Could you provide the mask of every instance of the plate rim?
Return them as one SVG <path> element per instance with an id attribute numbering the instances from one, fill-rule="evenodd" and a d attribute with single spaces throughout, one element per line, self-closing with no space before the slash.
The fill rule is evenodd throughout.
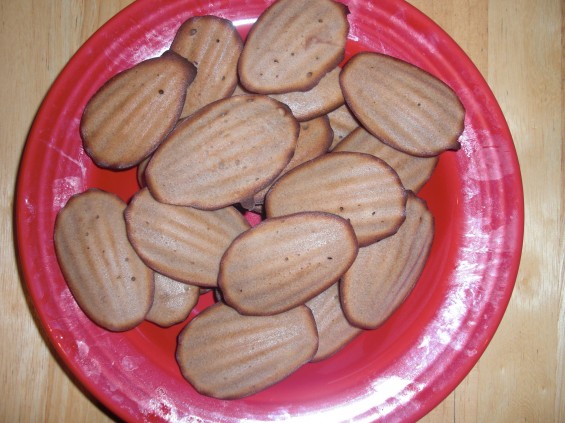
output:
<path id="1" fill-rule="evenodd" d="M 50 332 L 50 325 L 48 319 L 37 305 L 39 301 L 33 288 L 30 284 L 30 266 L 27 262 L 27 258 L 24 245 L 24 235 L 27 231 L 23 222 L 18 218 L 26 207 L 23 203 L 26 177 L 22 174 L 31 159 L 29 142 L 34 136 L 39 127 L 39 123 L 48 112 L 47 105 L 65 83 L 65 79 L 76 58 L 81 56 L 89 43 L 95 42 L 105 32 L 112 28 L 125 17 L 147 7 L 149 0 L 137 0 L 121 10 L 90 36 L 72 56 L 50 86 L 37 111 L 27 137 L 20 160 L 16 181 L 13 218 L 15 229 L 14 241 L 16 246 L 17 260 L 20 275 L 26 292 L 26 296 L 30 296 L 32 301 L 27 305 L 33 307 L 32 313 L 37 324 L 37 318 L 41 326 L 40 333 L 45 332 L 49 342 L 51 352 L 55 351 L 59 363 L 63 362 L 72 375 L 71 379 L 76 384 L 77 382 L 87 389 L 89 395 L 95 398 L 117 416 L 129 418 L 129 414 L 122 414 L 123 410 L 105 402 L 94 393 L 96 386 L 92 381 L 84 376 L 79 366 L 67 359 L 68 355 L 53 338 Z M 422 417 L 430 411 L 461 383 L 465 377 L 476 364 L 492 340 L 508 307 L 518 274 L 523 246 L 525 217 L 523 188 L 519 163 L 515 148 L 510 153 L 512 152 L 516 163 L 517 174 L 515 176 L 514 187 L 519 198 L 520 208 L 516 210 L 519 223 L 516 227 L 515 239 L 516 239 L 513 267 L 509 274 L 510 283 L 505 284 L 508 294 L 503 302 L 498 303 L 496 324 L 491 326 L 489 331 L 484 337 L 486 342 L 483 349 L 474 357 L 466 362 L 466 369 L 460 372 L 464 375 L 458 380 L 453 380 L 450 387 L 444 389 L 446 395 L 440 394 L 441 400 L 421 414 L 418 418 Z M 488 97 L 488 102 L 495 106 L 493 110 L 498 115 L 498 121 L 504 122 L 503 131 L 507 132 L 508 138 L 514 147 L 512 136 L 505 118 L 495 97 L 483 76 L 459 45 L 438 25 L 414 6 L 402 0 L 395 1 L 401 1 L 419 17 L 442 32 L 442 37 L 448 37 L 452 42 L 452 47 L 458 50 L 458 55 L 463 55 L 482 79 L 487 90 L 482 93 Z"/>

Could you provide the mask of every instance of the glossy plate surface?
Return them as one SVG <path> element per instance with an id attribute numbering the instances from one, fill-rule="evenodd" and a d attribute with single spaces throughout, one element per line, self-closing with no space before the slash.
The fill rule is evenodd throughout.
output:
<path id="1" fill-rule="evenodd" d="M 107 23 L 77 52 L 52 87 L 38 113 L 23 153 L 17 189 L 16 216 L 18 250 L 25 282 L 41 322 L 57 352 L 78 380 L 119 417 L 129 421 L 214 421 L 219 422 L 283 420 L 300 421 L 411 421 L 422 417 L 450 393 L 472 368 L 493 336 L 510 298 L 519 265 L 523 232 L 523 198 L 519 167 L 511 136 L 498 104 L 479 72 L 451 38 L 423 14 L 402 0 L 348 1 L 351 27 L 346 57 L 363 50 L 383 52 L 411 62 L 439 77 L 458 93 L 467 111 L 461 151 L 443 155 L 433 177 L 419 194 L 426 200 L 436 220 L 436 233 L 430 258 L 414 291 L 386 324 L 377 330 L 363 333 L 339 353 L 320 363 L 306 365 L 282 382 L 243 400 L 221 401 L 199 395 L 181 376 L 174 359 L 175 339 L 183 324 L 165 330 L 146 322 L 128 333 L 110 333 L 94 325 L 77 306 L 68 289 L 57 264 L 52 241 L 55 216 L 71 195 L 93 186 L 114 192 L 127 201 L 137 189 L 135 170 L 117 173 L 98 169 L 83 152 L 78 127 L 83 108 L 90 97 L 112 75 L 150 57 L 157 56 L 167 48 L 181 22 L 194 15 L 213 14 L 233 20 L 244 36 L 250 25 L 270 1 L 138 0 Z M 209 293 L 200 301 L 193 315 L 214 301 Z"/>

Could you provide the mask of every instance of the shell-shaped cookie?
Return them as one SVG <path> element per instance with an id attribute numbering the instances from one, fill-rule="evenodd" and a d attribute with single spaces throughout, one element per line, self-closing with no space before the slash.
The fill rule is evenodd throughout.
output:
<path id="1" fill-rule="evenodd" d="M 421 188 L 430 178 L 439 160 L 439 156 L 425 157 L 420 157 L 411 155 L 391 147 L 375 137 L 363 128 L 359 127 L 350 134 L 334 147 L 333 152 L 348 151 L 365 153 L 373 155 L 383 160 L 395 170 L 400 178 L 402 183 L 406 189 L 417 193 Z"/>
<path id="2" fill-rule="evenodd" d="M 190 322 L 179 335 L 176 358 L 183 375 L 197 391 L 204 395 L 224 399 L 242 398 L 262 390 L 285 378 L 311 359 L 319 344 L 314 320 L 309 309 L 303 305 L 273 316 L 242 316 L 230 307 L 222 303 L 218 303 L 205 310 Z"/>
<path id="3" fill-rule="evenodd" d="M 55 250 L 60 267 L 71 292 L 79 305 L 88 317 L 102 327 L 114 331 L 124 331 L 134 327 L 143 321 L 152 303 L 153 297 L 153 273 L 140 259 L 128 241 L 123 215 L 126 204 L 115 195 L 96 189 L 91 189 L 83 193 L 73 196 L 57 215 L 54 232 Z"/>
<path id="4" fill-rule="evenodd" d="M 146 183 L 154 197 L 162 202 L 210 210 L 225 207 L 250 197 L 272 182 L 290 161 L 294 153 L 299 132 L 299 125 L 287 106 L 267 96 L 257 95 L 241 95 L 217 101 L 201 109 L 180 123 L 160 147 L 156 150 L 145 171 Z"/>
<path id="5" fill-rule="evenodd" d="M 154 285 L 155 289 L 152 305 L 145 319 L 163 327 L 168 327 L 181 322 L 186 319 L 198 301 L 200 294 L 200 288 L 194 285 L 187 284 L 168 277 L 157 272 L 154 272 Z"/>
<path id="6" fill-rule="evenodd" d="M 177 32 L 171 45 L 170 49 L 189 60 L 197 69 L 197 73 L 193 82 L 188 86 L 186 98 L 181 117 L 186 117 L 202 107 L 216 100 L 230 96 L 238 82 L 237 71 L 237 64 L 243 45 L 242 39 L 231 21 L 215 16 L 207 15 L 192 17 L 183 23 Z"/>
<path id="7" fill-rule="evenodd" d="M 336 109 L 344 104 L 344 100 L 339 82 L 339 75 L 342 68 L 336 67 L 322 78 L 317 85 L 307 91 L 298 91 L 287 93 L 270 95 L 271 97 L 289 106 L 294 116 L 300 121 L 308 121 L 326 114 Z"/>
<path id="8" fill-rule="evenodd" d="M 136 177 L 138 185 L 142 188 L 146 186 L 144 173 L 147 166 L 150 160 L 151 156 L 149 156 L 146 158 L 138 164 L 136 171 Z"/>
<path id="9" fill-rule="evenodd" d="M 332 141 L 333 133 L 326 115 L 309 121 L 300 123 L 300 131 L 296 147 L 294 156 L 279 176 L 279 177 L 301 164 L 305 162 L 321 155 L 327 152 Z M 264 202 L 264 198 L 271 185 L 254 195 L 253 205 L 262 205 Z"/>
<path id="10" fill-rule="evenodd" d="M 144 262 L 156 271 L 179 281 L 205 287 L 215 287 L 217 283 L 217 275 L 221 258 L 225 250 L 237 236 L 250 227 L 244 217 L 233 206 L 212 211 L 206 211 L 184 206 L 178 206 L 160 203 L 153 198 L 145 187 L 133 197 L 124 214 L 127 228 L 127 234 L 131 243 Z"/>
<path id="11" fill-rule="evenodd" d="M 359 127 L 359 123 L 351 112 L 346 104 L 345 104 L 328 113 L 330 124 L 334 134 L 332 144 L 330 147 L 330 151 L 341 141 L 354 130 Z"/>
<path id="12" fill-rule="evenodd" d="M 311 309 L 316 323 L 319 340 L 319 345 L 316 354 L 312 359 L 313 362 L 320 361 L 331 356 L 340 350 L 363 330 L 350 324 L 346 318 L 341 307 L 338 283 L 335 283 L 318 295 L 307 302 L 306 305 Z"/>
<path id="13" fill-rule="evenodd" d="M 460 148 L 459 139 L 464 127 L 465 109 L 454 91 L 442 81 L 418 67 L 387 55 L 369 52 L 354 55 L 345 65 L 340 76 L 340 82 L 345 99 L 352 112 L 368 131 L 394 148 L 413 155 L 427 157 L 437 155 L 446 150 L 455 150 Z"/>
<path id="14" fill-rule="evenodd" d="M 368 245 L 395 233 L 404 220 L 406 196 L 405 191 L 397 174 L 390 166 L 380 159 L 368 154 L 351 152 L 332 153 L 322 155 L 295 168 L 278 179 L 266 196 L 265 207 L 267 217 L 281 216 L 302 211 L 320 211 L 337 214 L 350 221 L 355 231 L 360 246 Z"/>
<path id="15" fill-rule="evenodd" d="M 434 220 L 424 201 L 409 192 L 406 209 L 406 220 L 395 235 L 367 247 L 361 248 L 355 262 L 342 278 L 340 282 L 340 293 L 342 306 L 346 317 L 354 325 L 362 328 L 371 329 L 378 327 L 400 306 L 412 289 L 420 276 L 428 257 L 434 234 Z"/>
<path id="16" fill-rule="evenodd" d="M 148 59 L 116 75 L 103 85 L 88 102 L 81 119 L 80 130 L 85 150 L 97 165 L 105 168 L 120 169 L 133 167 L 153 152 L 177 123 L 185 100 L 187 87 L 196 75 L 196 68 L 185 59 L 169 50 L 160 57 Z"/>
<path id="17" fill-rule="evenodd" d="M 348 10 L 346 6 L 332 0 L 278 0 L 263 12 L 250 30 L 238 64 L 240 83 L 251 92 L 273 94 L 296 91 L 306 91 L 312 89 L 326 73 L 335 68 L 343 59 L 349 26 L 347 19 Z"/>
<path id="18" fill-rule="evenodd" d="M 278 218 L 267 219 L 234 240 L 222 258 L 218 280 L 218 285 L 222 292 L 224 301 L 242 314 L 255 315 L 269 315 L 279 313 L 304 303 L 334 283 L 349 267 L 355 258 L 358 250 L 356 238 L 351 225 L 344 219 L 332 214 L 316 212 L 304 212 Z"/>

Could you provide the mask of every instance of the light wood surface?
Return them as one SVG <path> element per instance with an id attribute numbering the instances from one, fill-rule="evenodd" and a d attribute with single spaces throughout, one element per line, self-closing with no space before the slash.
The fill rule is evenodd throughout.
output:
<path id="1" fill-rule="evenodd" d="M 413 4 L 441 25 L 468 54 L 488 81 L 505 115 L 514 138 L 523 174 L 526 214 L 523 256 L 515 290 L 508 309 L 496 335 L 477 365 L 452 394 L 424 418 L 424 422 L 565 422 L 565 191 L 563 53 L 563 0 L 410 0 Z M 75 51 L 96 29 L 130 2 L 126 0 L 57 0 L 51 1 L 1 0 L 0 157 L 1 204 L 0 249 L 0 311 L 1 348 L 0 353 L 0 422 L 101 422 L 114 420 L 96 401 L 80 388 L 54 357 L 36 321 L 19 275 L 13 241 L 12 218 L 15 182 L 20 155 L 35 113 L 50 85 Z"/>

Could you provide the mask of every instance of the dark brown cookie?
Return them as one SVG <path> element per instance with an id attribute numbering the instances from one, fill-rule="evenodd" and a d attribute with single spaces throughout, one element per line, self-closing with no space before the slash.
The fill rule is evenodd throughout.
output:
<path id="1" fill-rule="evenodd" d="M 307 302 L 306 304 L 312 311 L 316 324 L 318 332 L 319 342 L 318 350 L 312 360 L 314 362 L 323 360 L 331 356 L 340 350 L 355 337 L 363 331 L 360 328 L 353 326 L 346 318 L 341 307 L 338 283 L 335 283 L 318 295 Z"/>
<path id="2" fill-rule="evenodd" d="M 178 206 L 160 203 L 153 198 L 145 187 L 134 196 L 124 213 L 127 227 L 127 234 L 132 245 L 146 264 L 158 272 L 176 280 L 204 287 L 215 287 L 217 283 L 217 275 L 221 258 L 225 250 L 238 235 L 250 227 L 244 217 L 233 206 L 212 211 L 206 211 L 184 206 Z"/>
<path id="3" fill-rule="evenodd" d="M 200 288 L 196 286 L 177 281 L 154 271 L 154 279 L 155 291 L 152 305 L 145 319 L 163 327 L 168 327 L 181 322 L 186 319 L 198 301 L 200 294 Z"/>
<path id="4" fill-rule="evenodd" d="M 67 283 L 78 304 L 89 318 L 102 327 L 114 331 L 123 331 L 133 328 L 144 320 L 153 300 L 153 272 L 140 259 L 128 241 L 123 215 L 126 204 L 115 195 L 95 189 L 91 189 L 83 193 L 73 196 L 57 215 L 54 232 L 55 249 L 58 261 Z"/>
<path id="5" fill-rule="evenodd" d="M 390 166 L 380 159 L 368 154 L 348 152 L 332 152 L 313 159 L 295 168 L 278 179 L 267 194 L 265 201 L 265 209 L 267 217 L 281 216 L 301 211 L 322 211 L 339 215 L 349 220 L 354 228 L 360 246 L 368 245 L 395 233 L 403 222 L 404 218 L 406 196 L 405 191 L 397 174 Z"/>
<path id="6" fill-rule="evenodd" d="M 233 399 L 245 397 L 262 390 L 285 378 L 311 359 L 317 350 L 318 338 L 315 323 L 310 310 L 302 305 L 289 311 L 272 316 L 242 316 L 230 307 L 222 303 L 218 303 L 205 310 L 190 322 L 179 335 L 176 358 L 183 375 L 197 391 L 204 395 L 222 399 Z"/>
<path id="7" fill-rule="evenodd" d="M 420 276 L 428 257 L 434 234 L 434 223 L 433 218 L 424 201 L 410 193 L 408 197 L 406 209 L 406 220 L 395 235 L 367 247 L 360 248 L 358 256 L 355 262 L 342 278 L 340 282 L 340 293 L 342 306 L 345 314 L 350 323 L 361 328 L 372 329 L 381 325 L 400 305 L 411 291 Z"/>
<path id="8" fill-rule="evenodd" d="M 437 155 L 446 150 L 455 150 L 460 148 L 459 139 L 464 127 L 465 109 L 456 94 L 450 87 L 434 76 L 411 64 L 383 54 L 364 52 L 353 56 L 345 65 L 340 76 L 340 82 L 346 102 L 353 113 L 366 129 L 384 142 L 397 149 L 413 155 L 427 157 Z"/>
<path id="9" fill-rule="evenodd" d="M 222 292 L 224 301 L 242 314 L 259 315 L 269 315 L 279 313 L 304 303 L 324 290 L 339 279 L 355 259 L 358 247 L 356 238 L 351 225 L 344 219 L 334 214 L 315 212 L 304 212 L 277 218 L 267 219 L 234 240 L 222 258 L 218 280 L 218 285 Z"/>
<path id="10" fill-rule="evenodd" d="M 341 3 L 330 0 L 278 0 L 261 14 L 249 33 L 238 64 L 240 83 L 251 92 L 267 94 L 275 94 L 296 91 L 306 91 L 312 89 L 324 75 L 336 67 L 343 59 L 349 27 L 347 19 L 348 8 Z"/>
<path id="11" fill-rule="evenodd" d="M 233 92 L 238 81 L 237 70 L 237 65 L 243 45 L 243 41 L 231 21 L 215 16 L 207 15 L 193 17 L 184 22 L 177 32 L 171 46 L 171 50 L 188 59 L 197 69 L 197 73 L 193 82 L 188 86 L 186 98 L 181 118 L 189 115 L 211 102 L 230 96 Z"/>
<path id="12" fill-rule="evenodd" d="M 178 121 L 185 99 L 187 87 L 196 75 L 196 68 L 182 57 L 172 52 L 167 52 L 160 57 L 146 60 L 118 74 L 105 83 L 89 101 L 84 111 L 80 125 L 80 130 L 85 150 L 97 165 L 105 168 L 122 169 L 135 166 L 154 151 Z"/>
<path id="13" fill-rule="evenodd" d="M 393 168 L 399 176 L 405 188 L 414 192 L 418 192 L 431 176 L 439 160 L 439 156 L 425 157 L 414 156 L 393 148 L 386 144 L 360 126 L 352 132 L 333 148 L 332 152 L 348 151 L 365 153 L 373 155 L 383 160 Z"/>
<path id="14" fill-rule="evenodd" d="M 344 104 L 344 100 L 339 82 L 339 75 L 342 68 L 336 67 L 322 78 L 317 85 L 307 91 L 296 91 L 288 93 L 269 95 L 273 98 L 289 106 L 292 112 L 298 121 L 308 121 L 329 113 Z"/>
<path id="15" fill-rule="evenodd" d="M 294 168 L 303 163 L 327 152 L 332 141 L 333 133 L 326 115 L 321 117 L 308 121 L 300 123 L 300 131 L 294 155 L 292 159 L 278 177 L 280 177 Z M 243 207 L 257 210 L 256 207 L 261 208 L 264 202 L 264 198 L 271 185 L 270 185 L 254 195 L 253 200 Z"/>
<path id="16" fill-rule="evenodd" d="M 330 147 L 330 151 L 342 140 L 354 130 L 359 127 L 359 123 L 345 104 L 328 113 L 330 124 L 334 134 L 332 144 Z"/>
<path id="17" fill-rule="evenodd" d="M 220 208 L 236 203 L 250 197 L 271 183 L 286 166 L 293 156 L 299 132 L 299 125 L 287 106 L 267 96 L 257 95 L 242 95 L 220 100 L 201 109 L 178 125 L 165 141 L 155 152 L 145 171 L 146 184 L 155 198 L 166 203 L 191 206 L 208 210 Z"/>

